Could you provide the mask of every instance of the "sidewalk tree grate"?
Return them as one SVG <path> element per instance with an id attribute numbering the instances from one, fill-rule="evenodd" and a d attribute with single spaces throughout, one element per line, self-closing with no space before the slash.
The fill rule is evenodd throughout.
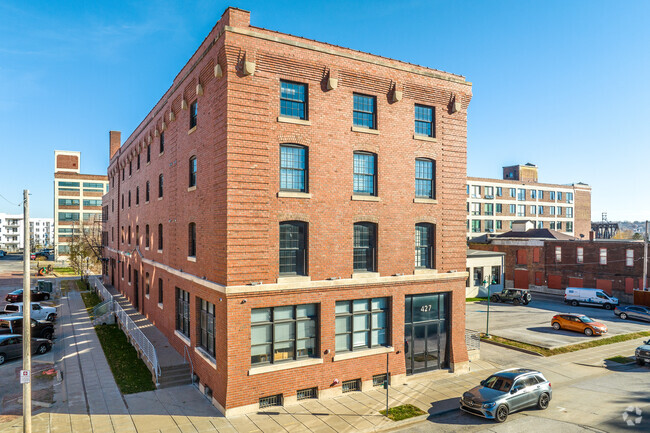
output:
<path id="1" fill-rule="evenodd" d="M 282 406 L 282 394 L 279 394 L 271 396 L 263 397 L 259 399 L 259 408 L 261 409 L 274 406 Z"/>
<path id="2" fill-rule="evenodd" d="M 313 387 L 311 388 L 303 389 L 297 391 L 297 400 L 313 399 L 317 398 L 317 387 Z"/>
<path id="3" fill-rule="evenodd" d="M 342 382 L 342 392 L 344 393 L 356 391 L 360 391 L 361 389 L 361 379 L 353 379 L 355 380 L 350 380 Z"/>

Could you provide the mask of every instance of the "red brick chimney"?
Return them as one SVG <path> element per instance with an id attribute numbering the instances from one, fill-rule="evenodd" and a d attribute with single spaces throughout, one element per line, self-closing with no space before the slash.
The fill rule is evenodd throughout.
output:
<path id="1" fill-rule="evenodd" d="M 113 157 L 121 147 L 121 132 L 119 131 L 109 131 L 110 142 L 110 146 L 109 159 L 112 159 Z"/>
<path id="2" fill-rule="evenodd" d="M 593 230 L 589 232 L 589 240 L 592 241 L 594 240 L 594 232 Z"/>

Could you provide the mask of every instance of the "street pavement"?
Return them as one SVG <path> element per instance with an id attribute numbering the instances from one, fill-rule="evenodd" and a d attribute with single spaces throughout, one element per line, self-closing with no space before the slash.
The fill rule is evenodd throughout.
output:
<path id="1" fill-rule="evenodd" d="M 459 375 L 442 372 L 425 379 L 412 375 L 406 385 L 391 387 L 389 391 L 389 406 L 410 403 L 422 408 L 428 415 L 398 423 L 390 421 L 377 412 L 385 407 L 385 391 L 379 388 L 366 392 L 353 392 L 334 399 L 305 401 L 293 406 L 271 408 L 239 417 L 225 418 L 192 385 L 121 396 L 78 292 L 71 291 L 62 295 L 60 324 L 54 355 L 63 374 L 52 408 L 38 411 L 33 418 L 34 431 L 59 433 L 86 432 L 102 433 L 119 432 L 264 432 L 366 432 L 400 428 L 404 431 L 581 431 L 585 429 L 611 431 L 622 428 L 622 414 L 628 406 L 636 407 L 650 415 L 647 386 L 650 369 L 632 366 L 614 367 L 604 363 L 603 359 L 614 355 L 630 355 L 641 340 L 624 342 L 546 358 L 534 356 L 491 345 L 482 345 L 482 360 L 470 363 L 470 373 Z M 504 425 L 497 425 L 458 411 L 458 400 L 462 393 L 495 371 L 510 366 L 523 366 L 542 370 L 553 384 L 554 396 L 551 406 L 547 411 L 528 411 L 513 415 Z M 0 433 L 22 431 L 21 417 L 0 424 Z M 638 427 L 649 428 L 643 418 Z"/>
<path id="2" fill-rule="evenodd" d="M 562 297 L 545 296 L 533 294 L 533 300 L 528 306 L 490 302 L 489 334 L 523 342 L 547 348 L 553 348 L 590 341 L 603 337 L 595 336 L 589 337 L 581 333 L 562 330 L 556 331 L 551 327 L 551 319 L 557 313 L 565 313 L 570 312 L 584 314 L 607 325 L 608 332 L 604 337 L 650 330 L 650 322 L 623 320 L 617 317 L 612 310 L 608 310 L 598 307 L 581 306 L 575 307 L 565 304 Z M 487 301 L 467 303 L 466 316 L 466 328 L 485 333 L 487 318 Z"/>

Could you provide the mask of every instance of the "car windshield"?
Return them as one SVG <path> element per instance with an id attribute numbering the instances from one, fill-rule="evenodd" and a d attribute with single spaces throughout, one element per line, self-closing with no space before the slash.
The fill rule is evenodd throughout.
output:
<path id="1" fill-rule="evenodd" d="M 580 319 L 581 321 L 585 323 L 589 323 L 594 322 L 593 320 L 585 316 L 581 316 Z"/>
<path id="2" fill-rule="evenodd" d="M 490 376 L 483 384 L 484 387 L 504 392 L 508 392 L 512 385 L 512 381 L 506 378 L 498 376 Z"/>

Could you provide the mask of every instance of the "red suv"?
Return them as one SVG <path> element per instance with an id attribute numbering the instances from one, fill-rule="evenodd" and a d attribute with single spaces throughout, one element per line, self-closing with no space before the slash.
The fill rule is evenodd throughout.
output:
<path id="1" fill-rule="evenodd" d="M 6 296 L 5 300 L 10 303 L 19 302 L 23 302 L 23 289 L 18 289 L 11 292 Z M 31 301 L 36 302 L 44 300 L 50 300 L 50 293 L 44 292 L 38 290 L 32 289 L 31 292 Z"/>

